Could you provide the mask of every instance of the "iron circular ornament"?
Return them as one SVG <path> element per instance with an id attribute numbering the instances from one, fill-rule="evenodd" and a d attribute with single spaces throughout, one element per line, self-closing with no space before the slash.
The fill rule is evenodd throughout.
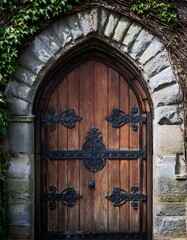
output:
<path id="1" fill-rule="evenodd" d="M 84 167 L 90 172 L 96 172 L 102 170 L 106 164 L 106 158 L 105 158 L 103 153 L 106 151 L 106 148 L 103 142 L 102 141 L 102 135 L 98 128 L 94 127 L 92 128 L 91 128 L 86 137 L 86 140 L 82 148 L 82 150 L 86 153 L 86 157 L 84 159 Z M 103 155 L 103 157 L 101 156 Z"/>

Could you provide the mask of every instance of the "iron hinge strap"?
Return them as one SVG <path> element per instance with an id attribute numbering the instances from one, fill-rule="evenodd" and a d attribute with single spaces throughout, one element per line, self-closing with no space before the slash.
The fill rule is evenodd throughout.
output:
<path id="1" fill-rule="evenodd" d="M 69 150 L 57 151 L 59 150 L 53 151 L 43 150 L 42 152 L 41 150 L 41 155 L 42 159 L 53 159 L 57 160 L 64 159 L 88 159 L 97 158 L 97 159 L 101 158 L 110 159 L 110 160 L 115 159 L 123 160 L 124 159 L 136 159 L 138 158 L 145 159 L 147 155 L 146 151 L 142 150 L 108 150 L 97 152 L 98 151 L 93 151 L 73 150 Z"/>

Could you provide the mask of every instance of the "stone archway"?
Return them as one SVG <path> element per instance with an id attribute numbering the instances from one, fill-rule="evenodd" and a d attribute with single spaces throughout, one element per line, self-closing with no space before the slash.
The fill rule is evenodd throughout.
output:
<path id="1" fill-rule="evenodd" d="M 111 45 L 131 62 L 141 76 L 148 90 L 153 103 L 154 118 L 153 123 L 153 193 L 153 236 L 158 239 L 167 236 L 173 238 L 178 237 L 185 237 L 186 228 L 184 208 L 185 208 L 185 196 L 186 192 L 184 182 L 178 182 L 175 177 L 180 171 L 182 162 L 180 157 L 183 153 L 183 133 L 181 129 L 182 121 L 182 92 L 172 68 L 169 55 L 166 49 L 159 39 L 142 26 L 131 19 L 111 10 L 93 7 L 65 17 L 54 23 L 52 26 L 41 33 L 34 39 L 32 43 L 22 54 L 19 59 L 19 64 L 15 76 L 11 78 L 7 90 L 7 99 L 12 116 L 9 126 L 9 130 L 8 143 L 9 147 L 19 153 L 19 156 L 12 159 L 11 166 L 9 172 L 9 188 L 12 192 L 10 199 L 10 210 L 12 218 L 12 224 L 11 228 L 13 237 L 21 239 L 26 238 L 32 239 L 34 235 L 34 126 L 33 106 L 35 95 L 43 80 L 59 59 L 61 59 L 75 47 L 89 39 L 96 38 Z M 174 201 L 182 213 L 178 213 L 174 209 L 170 212 Z M 176 235 L 174 229 L 179 229 Z"/>

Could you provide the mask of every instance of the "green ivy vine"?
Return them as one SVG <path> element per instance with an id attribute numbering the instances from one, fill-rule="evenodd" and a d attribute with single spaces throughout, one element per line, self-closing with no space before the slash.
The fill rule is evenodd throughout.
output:
<path id="1" fill-rule="evenodd" d="M 138 14 L 143 14 L 149 16 L 150 12 L 154 12 L 158 18 L 162 21 L 166 23 L 168 23 L 174 26 L 177 26 L 179 22 L 179 18 L 176 10 L 177 4 L 177 0 L 160 1 L 156 0 L 129 0 L 129 1 L 131 4 L 131 10 L 132 10 Z"/>
<path id="2" fill-rule="evenodd" d="M 0 225 L 0 239 L 9 240 L 8 231 L 9 222 L 8 211 L 8 194 L 6 185 L 7 183 L 7 172 L 10 158 L 8 154 L 1 145 L 6 134 L 6 129 L 9 118 L 9 112 L 8 114 L 4 92 L 5 88 L 11 75 L 15 73 L 16 68 L 16 64 L 21 48 L 28 45 L 31 39 L 31 37 L 39 31 L 45 28 L 49 23 L 53 21 L 56 16 L 69 13 L 75 5 L 86 2 L 83 0 L 1 0 L 0 3 L 0 185 L 1 189 L 0 194 L 0 214 L 1 218 Z"/>
<path id="3" fill-rule="evenodd" d="M 55 18 L 61 14 L 68 14 L 76 5 L 87 2 L 92 2 L 87 0 L 0 0 L 0 186 L 2 190 L 0 192 L 0 214 L 1 218 L 0 225 L 0 239 L 9 239 L 8 232 L 8 225 L 9 221 L 8 214 L 8 195 L 6 187 L 7 177 L 7 172 L 10 158 L 8 154 L 1 145 L 6 135 L 6 129 L 9 118 L 9 112 L 8 114 L 4 92 L 6 86 L 11 75 L 15 74 L 17 60 L 22 47 L 26 47 L 31 41 L 33 36 L 43 29 L 47 27 L 49 23 L 53 22 Z M 179 20 L 176 9 L 177 0 L 168 0 L 163 1 L 155 0 L 127 0 L 126 2 L 130 4 L 131 10 L 138 14 L 143 14 L 147 16 L 150 14 L 150 10 L 156 14 L 160 20 L 175 26 L 177 25 Z M 122 0 L 117 2 L 123 2 Z"/>

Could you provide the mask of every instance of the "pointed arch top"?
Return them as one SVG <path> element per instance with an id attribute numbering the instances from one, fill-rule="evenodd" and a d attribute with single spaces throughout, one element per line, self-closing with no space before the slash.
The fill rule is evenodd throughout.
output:
<path id="1" fill-rule="evenodd" d="M 84 46 L 88 40 L 97 39 L 110 46 L 119 54 L 129 61 L 133 67 L 139 74 L 144 81 L 145 87 L 149 91 L 154 107 L 165 105 L 169 105 L 178 103 L 182 101 L 182 93 L 173 72 L 168 52 L 160 40 L 156 37 L 143 26 L 129 18 L 113 11 L 103 8 L 95 7 L 83 10 L 65 17 L 52 24 L 52 26 L 42 32 L 35 38 L 31 44 L 20 56 L 16 74 L 10 81 L 7 90 L 7 99 L 12 115 L 32 115 L 33 105 L 34 99 L 38 88 L 44 78 L 49 72 L 59 61 L 64 62 L 63 57 L 70 53 L 76 46 L 80 45 Z M 168 92 L 172 92 L 172 97 L 168 97 Z"/>

